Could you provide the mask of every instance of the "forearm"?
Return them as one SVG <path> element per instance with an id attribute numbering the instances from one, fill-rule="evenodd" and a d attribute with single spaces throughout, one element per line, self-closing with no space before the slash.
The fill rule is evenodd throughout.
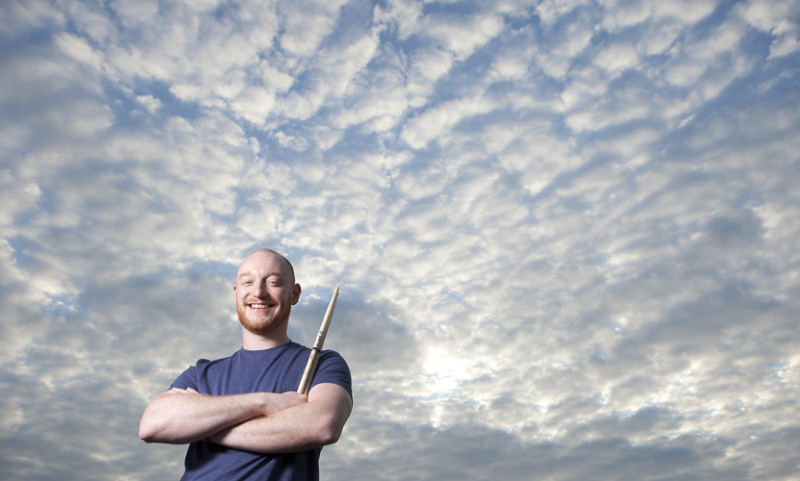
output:
<path id="1" fill-rule="evenodd" d="M 280 411 L 268 416 L 255 418 L 223 430 L 211 437 L 211 441 L 229 447 L 263 453 L 298 452 L 312 449 L 337 442 L 352 409 L 352 400 L 347 392 L 337 385 L 327 384 L 314 387 L 309 396 L 309 402 Z"/>
<path id="2" fill-rule="evenodd" d="M 294 398 L 290 399 L 282 394 L 262 393 L 252 393 L 228 396 L 212 396 L 199 394 L 192 390 L 179 390 L 173 389 L 154 398 L 146 409 L 140 424 L 140 436 L 144 441 L 178 444 L 188 443 L 204 439 L 226 428 L 260 416 L 272 414 L 288 406 L 296 404 L 298 400 Z"/>
<path id="3" fill-rule="evenodd" d="M 298 452 L 316 448 L 335 441 L 330 429 L 325 429 L 318 425 L 319 421 L 307 404 L 289 409 L 271 416 L 254 418 L 223 430 L 211 437 L 210 441 L 229 447 L 250 451 L 267 453 Z"/>

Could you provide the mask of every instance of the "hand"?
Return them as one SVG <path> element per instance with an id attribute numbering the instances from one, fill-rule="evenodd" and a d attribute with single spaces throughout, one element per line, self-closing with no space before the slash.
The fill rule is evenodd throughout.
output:
<path id="1" fill-rule="evenodd" d="M 188 387 L 184 389 L 182 388 L 171 388 L 163 394 L 167 395 L 188 395 L 203 396 L 193 388 Z"/>

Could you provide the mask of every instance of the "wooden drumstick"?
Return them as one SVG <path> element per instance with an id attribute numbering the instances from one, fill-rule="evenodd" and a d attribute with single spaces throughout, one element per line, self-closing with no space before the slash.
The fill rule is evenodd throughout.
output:
<path id="1" fill-rule="evenodd" d="M 336 287 L 327 309 L 314 344 L 311 350 L 307 364 L 299 385 L 297 392 L 301 394 L 307 395 L 316 370 L 317 365 L 331 320 L 340 288 Z"/>

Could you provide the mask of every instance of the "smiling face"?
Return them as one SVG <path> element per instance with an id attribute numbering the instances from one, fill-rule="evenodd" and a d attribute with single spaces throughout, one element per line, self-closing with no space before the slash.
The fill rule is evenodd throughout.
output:
<path id="1" fill-rule="evenodd" d="M 280 343 L 288 341 L 286 334 L 291 307 L 298 302 L 300 294 L 300 285 L 296 284 L 291 266 L 285 258 L 269 250 L 259 250 L 248 256 L 239 267 L 234 289 L 238 318 L 244 329 L 251 334 Z"/>

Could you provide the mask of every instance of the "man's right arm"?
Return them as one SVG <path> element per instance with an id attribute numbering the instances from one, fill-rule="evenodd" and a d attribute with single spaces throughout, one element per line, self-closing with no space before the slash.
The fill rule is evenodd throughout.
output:
<path id="1" fill-rule="evenodd" d="M 222 430 L 259 416 L 268 416 L 286 408 L 307 402 L 307 398 L 303 395 L 293 392 L 279 393 L 252 393 L 224 396 L 213 396 L 200 394 L 191 388 L 185 389 L 174 388 L 155 397 L 148 405 L 141 419 L 139 431 L 140 438 L 147 442 L 155 442 L 175 444 L 184 444 L 206 439 Z"/>

